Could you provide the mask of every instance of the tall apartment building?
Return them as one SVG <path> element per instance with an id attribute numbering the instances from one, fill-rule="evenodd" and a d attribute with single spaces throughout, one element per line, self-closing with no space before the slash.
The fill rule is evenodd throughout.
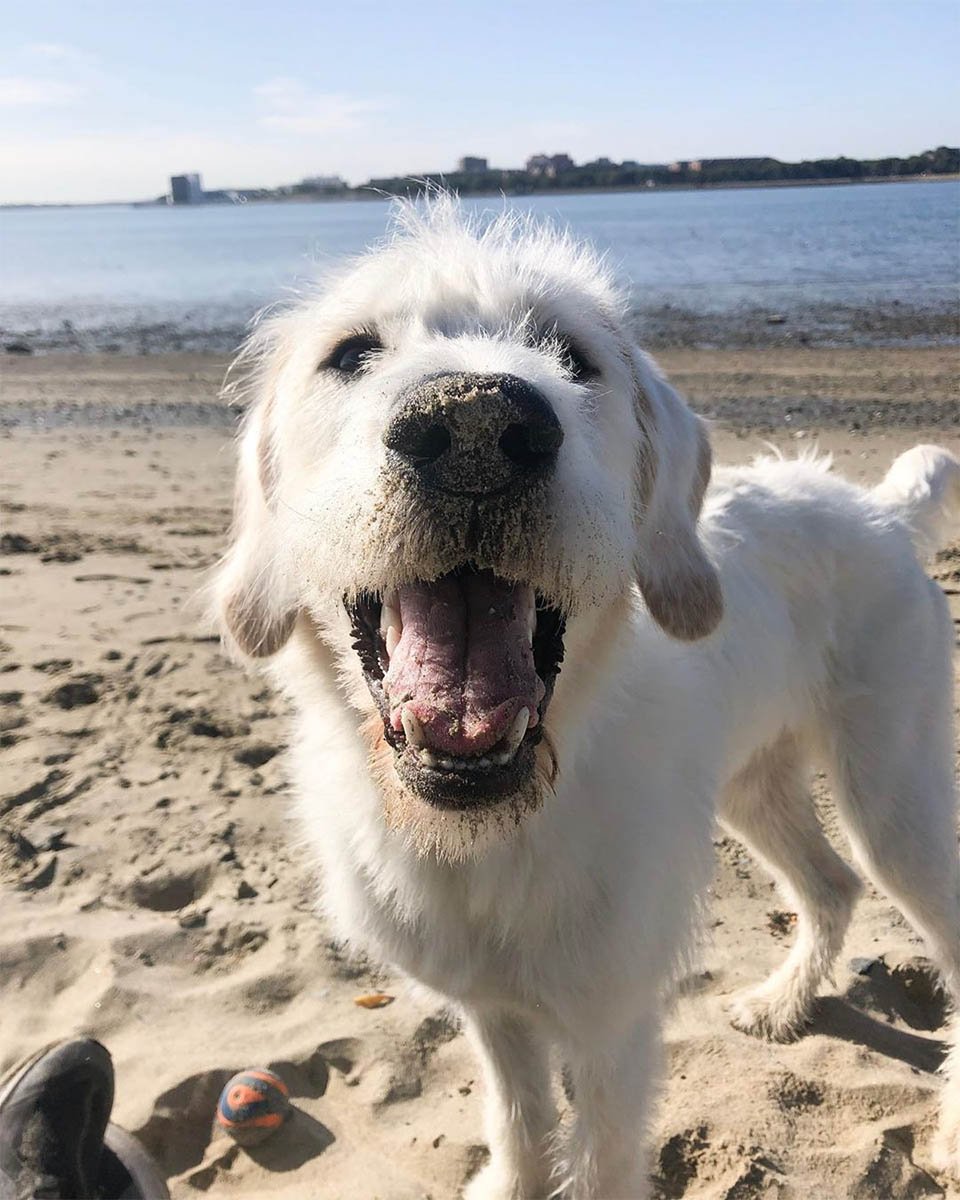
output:
<path id="1" fill-rule="evenodd" d="M 193 204 L 203 203 L 204 199 L 204 193 L 199 172 L 170 177 L 172 202 L 176 205 Z"/>

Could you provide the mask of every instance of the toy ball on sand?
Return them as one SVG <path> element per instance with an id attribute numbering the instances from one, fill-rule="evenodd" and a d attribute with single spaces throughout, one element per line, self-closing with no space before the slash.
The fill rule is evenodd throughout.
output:
<path id="1" fill-rule="evenodd" d="M 252 1068 L 234 1075 L 224 1086 L 219 1099 L 215 1121 L 216 1129 L 226 1133 L 242 1146 L 257 1145 L 276 1132 L 285 1123 L 290 1111 L 289 1090 L 286 1085 L 274 1072 L 261 1068 Z"/>

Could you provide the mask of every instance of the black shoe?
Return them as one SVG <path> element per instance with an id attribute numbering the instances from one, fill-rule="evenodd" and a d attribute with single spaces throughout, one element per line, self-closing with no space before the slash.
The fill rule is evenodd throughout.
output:
<path id="1" fill-rule="evenodd" d="M 114 1083 L 112 1062 L 106 1049 L 93 1039 L 78 1039 L 49 1045 L 15 1069 L 0 1088 L 0 1197 L 11 1200 L 84 1200 L 99 1196 L 97 1183 L 105 1133 L 113 1103 Z"/>
<path id="2" fill-rule="evenodd" d="M 51 1044 L 17 1066 L 0 1084 L 0 1200 L 168 1200 L 167 1186 L 147 1154 L 130 1135 L 108 1123 L 114 1096 L 114 1074 L 109 1052 L 94 1039 L 80 1038 Z"/>

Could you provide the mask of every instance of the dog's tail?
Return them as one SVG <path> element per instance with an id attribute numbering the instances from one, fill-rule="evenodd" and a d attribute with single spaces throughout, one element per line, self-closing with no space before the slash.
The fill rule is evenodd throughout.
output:
<path id="1" fill-rule="evenodd" d="M 883 480 L 873 491 L 873 496 L 883 507 L 893 511 L 910 529 L 917 552 L 924 557 L 930 557 L 945 544 L 952 526 L 960 526 L 960 460 L 947 450 L 933 445 L 919 445 L 899 455 Z"/>

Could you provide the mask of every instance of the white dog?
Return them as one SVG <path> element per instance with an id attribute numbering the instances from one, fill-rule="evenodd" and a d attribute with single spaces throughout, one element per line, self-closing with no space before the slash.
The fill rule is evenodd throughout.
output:
<path id="1" fill-rule="evenodd" d="M 340 934 L 439 992 L 460 1009 L 482 1060 L 490 1162 L 467 1190 L 471 1198 L 645 1196 L 644 1143 L 660 1067 L 660 1029 L 666 994 L 689 959 L 717 811 L 776 874 L 801 917 L 795 945 L 782 969 L 736 1004 L 736 1021 L 747 1031 L 780 1038 L 798 1029 L 840 946 L 859 884 L 820 832 L 806 783 L 811 760 L 827 766 L 856 860 L 925 935 L 955 998 L 960 990 L 960 890 L 952 777 L 951 628 L 943 596 L 920 568 L 914 543 L 929 551 L 960 492 L 960 462 L 926 446 L 900 457 L 881 487 L 867 493 L 830 475 L 824 462 L 767 460 L 711 478 L 705 427 L 632 342 L 624 302 L 595 255 L 565 236 L 507 215 L 479 227 L 443 197 L 422 209 L 402 208 L 389 241 L 330 278 L 322 293 L 263 323 L 247 351 L 253 402 L 243 434 L 234 540 L 216 582 L 225 628 L 245 655 L 272 659 L 272 674 L 300 712 L 292 743 L 300 819 L 323 870 L 325 910 Z M 941 1144 L 948 1163 L 960 1161 L 960 1062 L 955 1054 L 944 1097 Z M 573 1114 L 558 1131 L 549 1052 L 554 1049 L 570 1074 Z"/>

